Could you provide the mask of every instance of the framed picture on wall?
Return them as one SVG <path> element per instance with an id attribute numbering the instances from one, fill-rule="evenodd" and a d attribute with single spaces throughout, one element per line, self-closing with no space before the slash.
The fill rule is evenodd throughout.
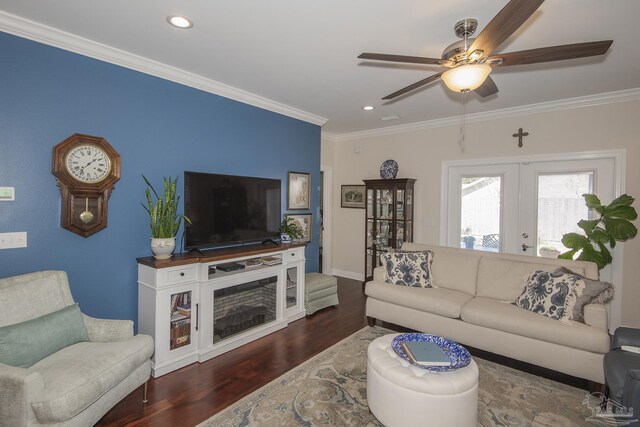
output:
<path id="1" fill-rule="evenodd" d="M 366 185 L 341 185 L 341 207 L 346 208 L 358 208 L 365 209 L 365 197 Z"/>
<path id="2" fill-rule="evenodd" d="M 288 210 L 299 210 L 310 209 L 310 174 L 301 172 L 288 172 Z"/>
<path id="3" fill-rule="evenodd" d="M 303 233 L 303 237 L 297 240 L 301 242 L 307 243 L 311 242 L 312 233 L 312 229 L 313 215 L 310 213 L 306 213 L 304 214 L 288 214 L 284 216 L 287 218 L 292 218 L 301 228 Z"/>

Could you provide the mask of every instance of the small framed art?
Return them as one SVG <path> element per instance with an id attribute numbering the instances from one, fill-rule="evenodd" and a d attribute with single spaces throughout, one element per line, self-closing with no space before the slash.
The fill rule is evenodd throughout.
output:
<path id="1" fill-rule="evenodd" d="M 288 210 L 297 210 L 310 209 L 310 174 L 301 172 L 289 172 L 288 177 Z"/>
<path id="2" fill-rule="evenodd" d="M 341 185 L 341 207 L 346 208 L 358 208 L 365 209 L 365 199 L 366 185 Z"/>
<path id="3" fill-rule="evenodd" d="M 292 218 L 301 228 L 303 233 L 303 237 L 297 240 L 300 242 L 307 243 L 311 242 L 312 233 L 312 229 L 313 215 L 310 213 L 303 214 L 289 214 L 285 215 L 285 218 Z"/>

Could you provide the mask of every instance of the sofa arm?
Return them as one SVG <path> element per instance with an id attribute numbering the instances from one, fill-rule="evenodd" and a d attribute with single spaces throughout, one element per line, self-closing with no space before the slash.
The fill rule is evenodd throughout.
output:
<path id="1" fill-rule="evenodd" d="M 133 337 L 133 322 L 130 320 L 97 319 L 83 314 L 85 325 L 87 329 L 90 342 L 106 342 L 125 341 Z"/>
<path id="2" fill-rule="evenodd" d="M 381 282 L 385 282 L 385 274 L 384 267 L 380 266 L 376 268 L 375 268 L 373 272 L 373 280 L 376 281 Z"/>
<path id="3" fill-rule="evenodd" d="M 640 329 L 624 327 L 620 327 L 615 330 L 612 346 L 612 349 L 617 349 L 624 345 L 627 346 L 633 346 L 637 347 L 640 346 Z"/>
<path id="4" fill-rule="evenodd" d="M 607 331 L 608 329 L 608 317 L 606 307 L 602 304 L 589 304 L 584 307 L 584 320 L 586 324 Z"/>
<path id="5" fill-rule="evenodd" d="M 32 401 L 37 401 L 39 396 L 43 393 L 44 387 L 44 383 L 40 374 L 26 369 L 5 365 L 0 363 L 0 418 L 2 425 L 13 426 L 27 426 L 29 422 L 34 416 L 30 406 Z"/>

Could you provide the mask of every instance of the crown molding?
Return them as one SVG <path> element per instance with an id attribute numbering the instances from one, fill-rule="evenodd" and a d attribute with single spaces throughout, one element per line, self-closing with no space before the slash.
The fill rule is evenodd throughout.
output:
<path id="1" fill-rule="evenodd" d="M 465 120 L 468 123 L 478 122 L 563 110 L 587 107 L 604 104 L 632 101 L 640 99 L 640 87 L 632 89 L 558 100 L 490 111 L 470 114 L 466 115 Z M 350 133 L 336 134 L 323 131 L 323 136 L 336 142 L 353 140 L 386 135 L 410 132 L 442 127 L 459 125 L 463 116 L 454 116 L 445 118 L 412 123 Z"/>
<path id="2" fill-rule="evenodd" d="M 0 10 L 0 31 L 45 44 L 137 71 L 227 98 L 320 126 L 326 123 L 327 119 L 287 105 L 262 97 L 172 66 L 168 65 L 109 46 L 4 12 Z"/>

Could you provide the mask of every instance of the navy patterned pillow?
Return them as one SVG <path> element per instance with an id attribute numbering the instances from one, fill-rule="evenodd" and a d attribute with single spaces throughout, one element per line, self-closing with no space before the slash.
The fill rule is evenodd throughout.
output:
<path id="1" fill-rule="evenodd" d="M 567 320 L 571 317 L 576 301 L 577 294 L 582 292 L 585 286 L 584 281 L 578 276 L 571 274 L 563 274 L 559 272 L 550 273 L 545 271 L 537 270 L 530 274 L 523 293 L 519 296 L 513 304 L 524 309 L 558 320 Z"/>
<path id="2" fill-rule="evenodd" d="M 433 287 L 431 265 L 433 257 L 433 252 L 429 251 L 408 252 L 404 251 L 390 252 L 381 254 L 380 258 L 385 271 L 385 282 L 400 285 L 416 287 L 429 288 Z"/>

